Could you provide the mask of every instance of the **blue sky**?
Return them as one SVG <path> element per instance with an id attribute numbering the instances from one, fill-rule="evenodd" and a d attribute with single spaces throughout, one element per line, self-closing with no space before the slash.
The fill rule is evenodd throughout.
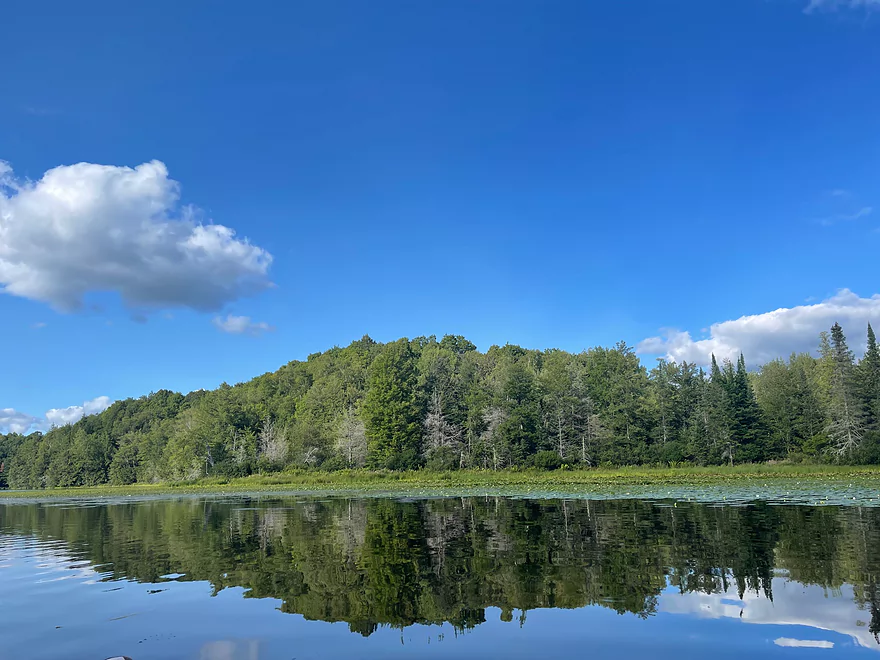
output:
<path id="1" fill-rule="evenodd" d="M 867 320 L 880 320 L 876 264 L 880 244 L 877 179 L 880 150 L 880 1 L 755 0 L 600 3 L 574 1 L 218 3 L 66 3 L 51 1 L 5 6 L 0 31 L 4 60 L 0 121 L 0 302 L 4 378 L 0 382 L 0 419 L 81 404 L 101 395 L 111 401 L 165 387 L 186 391 L 245 379 L 368 333 L 379 341 L 426 334 L 463 333 L 484 349 L 496 342 L 574 350 L 624 339 L 645 354 L 691 359 L 743 350 L 751 361 L 815 345 L 815 333 L 839 318 L 858 344 Z"/>

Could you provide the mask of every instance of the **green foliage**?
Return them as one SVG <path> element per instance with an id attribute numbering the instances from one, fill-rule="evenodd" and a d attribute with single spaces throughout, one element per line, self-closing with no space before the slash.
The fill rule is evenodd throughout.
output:
<path id="1" fill-rule="evenodd" d="M 9 472 L 14 460 L 15 455 L 19 450 L 22 444 L 26 442 L 27 438 L 17 433 L 11 433 L 7 435 L 0 435 L 0 489 L 9 487 Z"/>
<path id="2" fill-rule="evenodd" d="M 542 450 L 535 454 L 532 459 L 532 463 L 536 468 L 546 470 L 555 470 L 562 467 L 562 460 L 556 452 L 547 450 Z"/>
<path id="3" fill-rule="evenodd" d="M 371 465 L 397 469 L 413 467 L 419 463 L 421 435 L 421 407 L 416 387 L 417 379 L 415 356 L 407 339 L 401 339 L 384 347 L 372 364 L 369 371 L 368 386 L 362 410 L 370 450 L 369 461 Z"/>
<path id="4" fill-rule="evenodd" d="M 872 326 L 869 324 L 867 328 L 867 346 L 863 360 L 859 363 L 857 376 L 858 382 L 859 394 L 864 404 L 866 417 L 865 421 L 867 429 L 873 432 L 880 431 L 880 352 Z"/>
<path id="5" fill-rule="evenodd" d="M 777 506 L 761 503 L 738 507 L 680 501 L 675 506 L 630 498 L 605 500 L 472 497 L 409 500 L 339 497 L 302 500 L 295 506 L 282 506 L 275 497 L 246 500 L 247 515 L 242 515 L 242 500 L 170 498 L 118 502 L 107 506 L 49 506 L 27 502 L 4 508 L 3 530 L 28 538 L 65 544 L 111 579 L 154 583 L 171 573 L 186 575 L 185 580 L 209 582 L 213 593 L 236 586 L 250 597 L 276 599 L 282 612 L 301 614 L 305 619 L 347 623 L 351 630 L 369 636 L 381 626 L 440 625 L 448 622 L 457 631 L 473 628 L 490 618 L 489 608 L 499 608 L 504 616 L 546 607 L 574 608 L 592 605 L 646 617 L 656 612 L 658 601 L 668 589 L 702 598 L 709 594 L 741 598 L 749 591 L 771 599 L 774 584 L 800 592 L 802 585 L 815 585 L 826 593 L 854 600 L 870 633 L 880 628 L 880 597 L 878 593 L 880 508 L 836 506 Z M 563 475 L 537 473 L 549 480 Z"/>
<path id="6" fill-rule="evenodd" d="M 860 450 L 865 428 L 864 402 L 860 390 L 859 374 L 854 364 L 854 357 L 848 346 L 841 326 L 835 323 L 831 330 L 830 351 L 822 358 L 829 363 L 828 369 L 830 376 L 830 399 L 829 420 L 825 431 L 830 440 L 829 451 L 837 460 L 850 459 Z"/>
<path id="7" fill-rule="evenodd" d="M 0 487 L 38 488 L 229 479 L 286 469 L 323 470 L 363 467 L 404 470 L 422 467 L 442 471 L 476 468 L 495 470 L 542 465 L 620 466 L 646 464 L 730 465 L 780 459 L 880 463 L 880 350 L 870 326 L 865 357 L 857 363 L 838 324 L 819 338 L 819 358 L 803 353 L 765 364 L 758 372 L 748 373 L 743 355 L 734 363 L 712 359 L 708 375 L 694 364 L 659 361 L 649 374 L 631 347 L 623 343 L 574 354 L 556 349 L 537 351 L 511 345 L 490 347 L 484 354 L 461 336 L 423 337 L 380 344 L 367 337 L 287 365 L 244 383 L 184 395 L 165 390 L 115 403 L 104 412 L 44 433 L 0 435 Z"/>

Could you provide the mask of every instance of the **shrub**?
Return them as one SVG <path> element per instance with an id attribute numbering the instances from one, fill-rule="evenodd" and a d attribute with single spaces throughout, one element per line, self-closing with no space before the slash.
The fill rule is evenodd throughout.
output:
<path id="1" fill-rule="evenodd" d="M 430 452 L 427 458 L 426 465 L 426 469 L 437 471 L 446 471 L 456 469 L 459 464 L 459 458 L 456 452 L 450 447 L 440 447 Z"/>
<path id="2" fill-rule="evenodd" d="M 547 450 L 536 452 L 533 458 L 533 465 L 537 468 L 547 470 L 555 470 L 560 468 L 562 464 L 562 460 L 556 452 Z"/>

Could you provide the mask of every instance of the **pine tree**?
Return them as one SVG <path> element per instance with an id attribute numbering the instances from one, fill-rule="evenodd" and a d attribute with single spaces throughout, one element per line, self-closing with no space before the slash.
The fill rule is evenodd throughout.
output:
<path id="1" fill-rule="evenodd" d="M 872 326 L 868 323 L 867 330 L 867 347 L 864 357 L 859 365 L 858 376 L 860 394 L 865 407 L 866 417 L 866 427 L 873 431 L 880 431 L 880 352 Z"/>
<path id="2" fill-rule="evenodd" d="M 841 326 L 836 322 L 831 330 L 829 359 L 831 388 L 830 422 L 827 428 L 827 432 L 832 444 L 830 451 L 839 460 L 845 457 L 850 457 L 860 447 L 864 431 L 864 413 L 858 392 L 852 353 L 849 349 Z"/>

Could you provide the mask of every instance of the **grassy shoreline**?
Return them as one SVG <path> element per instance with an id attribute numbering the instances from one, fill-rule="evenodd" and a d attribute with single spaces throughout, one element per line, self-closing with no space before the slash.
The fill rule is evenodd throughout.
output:
<path id="1" fill-rule="evenodd" d="M 636 467 L 546 471 L 534 470 L 507 470 L 497 471 L 467 470 L 451 472 L 412 471 L 402 472 L 347 470 L 336 472 L 296 471 L 229 479 L 208 478 L 189 483 L 141 484 L 122 486 L 109 485 L 21 491 L 0 490 L 0 498 L 112 497 L 116 496 L 206 493 L 288 492 L 292 493 L 339 492 L 410 492 L 484 488 L 488 489 L 519 488 L 526 490 L 567 490 L 573 492 L 643 486 L 711 486 L 734 485 L 741 488 L 771 480 L 813 481 L 818 485 L 828 482 L 855 481 L 863 485 L 880 487 L 880 466 L 754 464 L 753 465 L 698 467 Z"/>

